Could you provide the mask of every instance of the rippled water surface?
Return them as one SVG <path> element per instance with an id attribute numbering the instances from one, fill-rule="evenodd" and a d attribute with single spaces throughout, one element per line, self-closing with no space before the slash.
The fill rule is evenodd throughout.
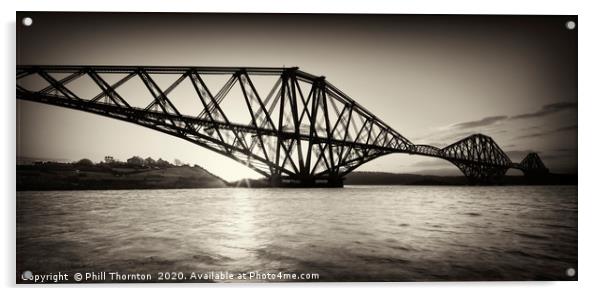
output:
<path id="1" fill-rule="evenodd" d="M 49 272 L 104 271 L 137 272 L 180 271 L 279 272 L 318 273 L 322 281 L 403 281 L 438 280 L 572 280 L 565 274 L 568 268 L 577 268 L 577 186 L 554 186 L 462 187 L 424 186 L 356 187 L 348 186 L 341 189 L 248 189 L 236 188 L 214 189 L 98 191 L 17 192 L 17 271 Z"/>

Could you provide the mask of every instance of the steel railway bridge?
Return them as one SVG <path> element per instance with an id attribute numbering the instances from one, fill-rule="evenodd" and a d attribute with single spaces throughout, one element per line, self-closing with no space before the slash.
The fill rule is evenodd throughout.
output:
<path id="1" fill-rule="evenodd" d="M 123 66 L 63 66 L 30 65 L 16 67 L 16 94 L 19 99 L 84 111 L 141 125 L 188 141 L 238 161 L 269 179 L 273 186 L 342 186 L 344 177 L 359 166 L 375 158 L 392 153 L 403 153 L 428 156 L 446 160 L 458 167 L 471 183 L 494 184 L 512 167 L 521 170 L 527 175 L 545 175 L 548 170 L 535 152 L 527 155 L 521 163 L 514 163 L 490 137 L 480 134 L 475 134 L 442 148 L 413 143 L 330 83 L 322 76 L 315 76 L 295 68 Z M 257 80 L 270 87 L 260 95 Z M 219 87 L 208 88 L 208 80 L 218 80 Z"/>

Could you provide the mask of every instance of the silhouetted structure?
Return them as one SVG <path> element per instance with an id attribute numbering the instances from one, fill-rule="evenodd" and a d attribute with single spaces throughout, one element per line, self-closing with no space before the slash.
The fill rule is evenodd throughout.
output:
<path id="1" fill-rule="evenodd" d="M 270 179 L 273 186 L 342 186 L 344 176 L 367 161 L 391 153 L 404 153 L 424 155 L 448 160 L 458 167 L 468 179 L 477 184 L 495 183 L 510 168 L 517 168 L 529 175 L 548 173 L 537 154 L 530 154 L 519 164 L 512 163 L 508 157 L 490 137 L 478 133 L 441 149 L 431 146 L 414 144 L 320 76 L 311 75 L 296 68 L 172 67 L 112 66 L 17 66 L 17 98 L 85 111 L 134 123 L 181 138 L 236 160 Z M 168 97 L 173 90 L 182 85 L 185 80 L 192 85 L 190 96 L 199 99 L 203 107 L 192 115 L 182 114 Z M 153 100 L 146 106 L 138 107 L 131 105 L 117 90 L 135 77 L 142 81 L 144 90 L 152 95 Z M 233 87 L 240 90 L 241 105 L 250 117 L 250 122 L 234 122 L 221 104 L 227 97 L 231 97 Z M 273 77 L 275 83 L 268 95 L 261 99 L 251 78 L 259 75 Z M 91 97 L 81 97 L 72 88 L 76 81 L 85 78 L 93 81 L 97 94 Z M 202 78 L 210 75 L 225 75 L 229 78 L 217 93 L 213 93 Z M 161 89 L 152 75 L 169 74 L 174 76 L 173 84 Z M 111 85 L 101 75 L 122 74 L 122 78 Z M 46 85 L 29 85 L 25 81 L 37 74 Z"/>

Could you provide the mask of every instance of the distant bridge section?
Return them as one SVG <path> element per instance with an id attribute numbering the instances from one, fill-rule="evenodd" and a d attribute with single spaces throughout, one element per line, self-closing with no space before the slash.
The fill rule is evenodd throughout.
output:
<path id="1" fill-rule="evenodd" d="M 468 179 L 472 182 L 486 184 L 498 182 L 505 174 L 509 168 L 519 169 L 529 176 L 547 174 L 549 171 L 536 153 L 529 153 L 521 163 L 513 163 L 510 159 L 491 137 L 481 134 L 475 134 L 440 149 L 429 145 L 415 145 L 415 154 L 435 157 L 447 160 L 457 166 Z"/>
<path id="2" fill-rule="evenodd" d="M 53 66 L 31 65 L 17 67 L 17 98 L 57 106 L 84 111 L 141 125 L 188 141 L 238 161 L 271 180 L 273 186 L 342 186 L 344 176 L 359 166 L 375 158 L 392 153 L 416 154 L 444 159 L 456 165 L 470 181 L 481 184 L 494 183 L 510 168 L 520 169 L 528 175 L 548 173 L 538 154 L 531 153 L 519 164 L 512 163 L 508 157 L 490 137 L 477 133 L 441 149 L 432 146 L 414 144 L 322 77 L 313 75 L 294 68 L 181 67 L 133 66 Z"/>

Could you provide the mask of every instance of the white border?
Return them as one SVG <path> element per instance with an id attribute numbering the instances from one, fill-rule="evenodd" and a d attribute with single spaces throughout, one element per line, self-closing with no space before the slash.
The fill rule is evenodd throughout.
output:
<path id="1" fill-rule="evenodd" d="M 10 3 L 2 2 L 2 65 L 0 81 L 3 95 L 0 99 L 2 115 L 2 176 L 0 186 L 3 190 L 1 260 L 3 267 L 0 276 L 4 288 L 14 288 L 15 260 L 15 203 L 14 199 L 15 177 L 15 105 L 14 101 L 15 41 L 15 11 L 85 11 L 228 12 L 302 12 L 325 13 L 416 13 L 439 14 L 578 14 L 579 46 L 579 276 L 579 282 L 486 282 L 468 283 L 456 282 L 434 283 L 329 283 L 307 284 L 268 284 L 262 285 L 240 284 L 228 285 L 186 284 L 151 285 L 147 284 L 111 285 L 86 285 L 85 287 L 99 287 L 140 288 L 145 290 L 134 292 L 155 295 L 170 293 L 165 288 L 185 288 L 186 292 L 205 293 L 207 288 L 215 292 L 227 292 L 233 294 L 303 294 L 319 292 L 361 295 L 367 293 L 367 289 L 378 289 L 378 293 L 388 294 L 465 295 L 485 295 L 532 294 L 561 295 L 590 294 L 597 290 L 600 274 L 600 223 L 602 195 L 595 184 L 600 181 L 600 128 L 599 114 L 602 110 L 600 90 L 602 66 L 600 60 L 602 31 L 601 26 L 602 12 L 596 1 L 527 1 L 523 0 L 489 1 L 408 1 L 398 4 L 385 0 L 353 1 L 328 1 L 308 0 L 291 2 L 272 0 L 235 1 L 231 0 L 211 1 L 175 0 L 165 1 L 151 0 L 143 1 L 109 0 L 94 1 L 60 0 L 49 1 L 15 0 Z M 84 292 L 72 286 L 61 285 L 46 289 L 43 293 L 62 295 L 74 295 L 82 293 L 98 295 L 113 292 L 102 289 L 88 289 Z M 42 292 L 38 286 L 31 288 L 19 286 L 6 292 L 22 295 Z M 185 292 L 179 289 L 175 293 Z"/>

